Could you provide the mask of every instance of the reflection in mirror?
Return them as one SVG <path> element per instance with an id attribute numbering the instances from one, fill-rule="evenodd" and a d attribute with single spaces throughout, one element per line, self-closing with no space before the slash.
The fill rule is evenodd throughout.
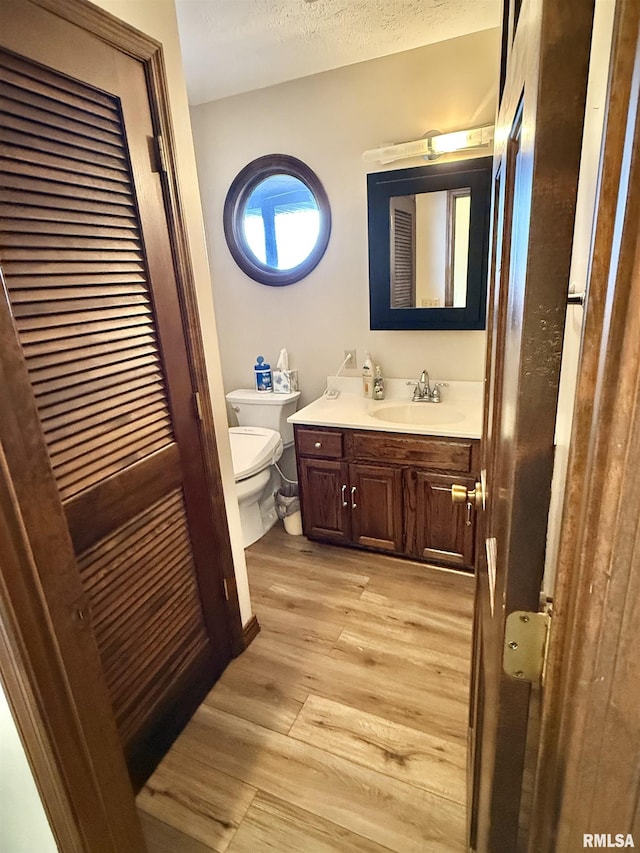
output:
<path id="1" fill-rule="evenodd" d="M 392 309 L 407 308 L 466 307 L 471 189 L 467 187 L 443 191 L 390 197 L 390 300 Z"/>
<path id="2" fill-rule="evenodd" d="M 368 206 L 370 327 L 375 330 L 410 329 L 485 329 L 485 321 L 492 158 L 484 157 L 467 160 L 373 173 L 367 176 Z"/>
<path id="3" fill-rule="evenodd" d="M 289 285 L 307 276 L 320 262 L 328 245 L 331 228 L 331 211 L 326 193 L 317 175 L 303 162 L 289 155 L 271 154 L 256 159 L 242 169 L 231 184 L 225 202 L 223 216 L 224 233 L 231 255 L 243 272 L 259 283 L 274 286 Z"/>
<path id="4" fill-rule="evenodd" d="M 242 223 L 245 238 L 249 248 L 259 262 L 277 270 L 288 270 L 297 266 L 307 259 L 316 245 L 320 228 L 320 212 L 315 197 L 307 186 L 298 178 L 284 174 L 277 174 L 267 178 L 258 184 L 248 198 L 243 212 Z"/>

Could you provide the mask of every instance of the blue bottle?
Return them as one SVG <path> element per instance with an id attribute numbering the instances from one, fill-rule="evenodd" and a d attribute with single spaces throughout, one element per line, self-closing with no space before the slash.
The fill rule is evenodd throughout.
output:
<path id="1" fill-rule="evenodd" d="M 260 392 L 270 392 L 273 390 L 272 385 L 272 377 L 270 365 L 264 362 L 264 358 L 262 356 L 258 356 L 256 365 L 254 366 L 255 376 L 256 390 Z"/>

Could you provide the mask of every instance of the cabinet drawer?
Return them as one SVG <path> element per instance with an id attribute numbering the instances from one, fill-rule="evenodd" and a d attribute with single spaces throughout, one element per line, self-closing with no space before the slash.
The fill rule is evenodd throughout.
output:
<path id="1" fill-rule="evenodd" d="M 365 460 L 384 460 L 384 461 L 453 472 L 468 473 L 472 472 L 473 449 L 478 442 L 471 439 L 458 439 L 425 437 L 406 434 L 388 433 L 368 431 L 354 431 L 353 436 L 353 454 L 355 458 Z"/>
<path id="2" fill-rule="evenodd" d="M 298 451 L 300 455 L 305 456 L 331 458 L 341 458 L 343 455 L 343 433 L 340 431 L 331 431 L 316 429 L 298 428 L 296 431 L 296 442 Z"/>

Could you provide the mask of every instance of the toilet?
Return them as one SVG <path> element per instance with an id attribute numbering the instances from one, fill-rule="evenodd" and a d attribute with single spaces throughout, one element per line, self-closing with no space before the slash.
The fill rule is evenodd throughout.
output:
<path id="1" fill-rule="evenodd" d="M 297 408 L 300 392 L 285 394 L 266 393 L 250 389 L 238 389 L 227 394 L 226 399 L 237 416 L 238 426 L 229 428 L 229 434 L 244 547 L 247 547 L 260 538 L 272 527 L 277 518 L 273 493 L 280 487 L 280 478 L 272 466 L 279 460 L 285 448 L 294 445 L 293 426 L 287 423 L 287 419 Z"/>

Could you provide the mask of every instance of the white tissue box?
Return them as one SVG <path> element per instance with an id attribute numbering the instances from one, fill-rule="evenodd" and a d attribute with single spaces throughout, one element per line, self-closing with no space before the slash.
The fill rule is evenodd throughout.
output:
<path id="1" fill-rule="evenodd" d="M 273 388 L 273 392 L 284 394 L 298 391 L 298 373 L 297 369 L 290 369 L 284 370 L 274 369 L 272 372 Z"/>

